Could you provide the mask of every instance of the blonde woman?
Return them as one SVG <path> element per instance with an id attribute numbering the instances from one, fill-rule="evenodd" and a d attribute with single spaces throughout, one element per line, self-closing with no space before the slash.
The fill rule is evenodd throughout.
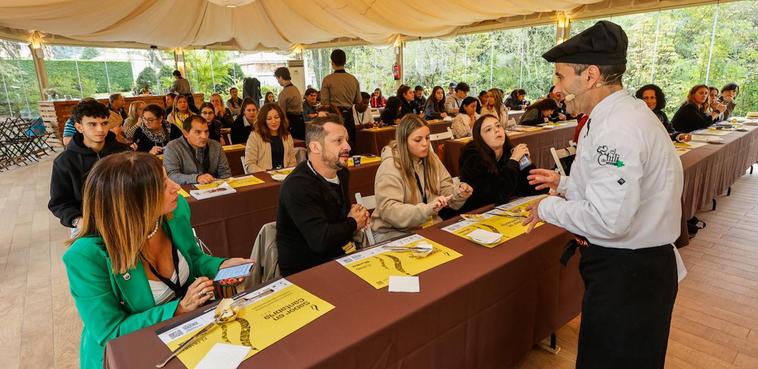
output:
<path id="1" fill-rule="evenodd" d="M 181 129 L 183 125 L 183 121 L 190 116 L 195 114 L 190 110 L 189 106 L 189 102 L 187 96 L 182 95 L 178 95 L 174 100 L 174 104 L 171 113 L 169 113 L 167 117 L 167 121 L 172 124 Z"/>
<path id="2" fill-rule="evenodd" d="M 498 88 L 493 88 L 488 90 L 482 106 L 480 116 L 488 115 L 492 115 L 498 118 L 500 125 L 504 128 L 508 126 L 509 121 L 508 112 L 508 108 L 503 105 L 503 94 Z"/>
<path id="3" fill-rule="evenodd" d="M 184 198 L 178 195 L 179 186 L 168 178 L 159 159 L 150 154 L 129 152 L 109 156 L 98 162 L 87 177 L 84 194 L 81 230 L 76 238 L 69 241 L 70 247 L 63 257 L 67 272 L 71 293 L 84 326 L 81 336 L 80 367 L 87 369 L 103 368 L 103 347 L 112 339 L 199 308 L 213 296 L 212 279 L 219 269 L 253 261 L 239 258 L 225 260 L 204 254 L 197 244 L 192 231 L 189 206 Z"/>
<path id="4" fill-rule="evenodd" d="M 375 177 L 375 191 L 377 206 L 372 216 L 372 228 L 377 242 L 388 239 L 441 220 L 438 213 L 445 208 L 459 209 L 471 195 L 473 190 L 467 183 L 460 183 L 455 189 L 450 175 L 432 149 L 430 138 L 430 131 L 425 121 L 416 115 L 410 114 L 402 118 L 396 130 L 396 139 L 382 150 L 382 161 Z"/>
<path id="5" fill-rule="evenodd" d="M 288 122 L 285 113 L 277 103 L 270 103 L 263 106 L 257 116 L 254 129 L 248 138 L 245 151 L 245 168 L 248 173 L 257 172 L 288 167 L 293 167 L 297 164 L 294 149 L 294 142 L 288 128 Z"/>
<path id="6" fill-rule="evenodd" d="M 130 105 L 128 111 L 128 115 L 123 124 L 122 129 L 127 139 L 132 140 L 135 131 L 140 124 L 141 119 L 143 110 L 146 105 L 144 101 L 133 101 Z"/>

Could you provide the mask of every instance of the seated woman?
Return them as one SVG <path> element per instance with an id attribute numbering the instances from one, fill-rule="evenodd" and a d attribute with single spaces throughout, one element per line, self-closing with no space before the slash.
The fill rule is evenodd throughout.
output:
<path id="1" fill-rule="evenodd" d="M 222 124 L 220 128 L 229 128 L 233 125 L 234 119 L 232 113 L 224 104 L 223 100 L 220 94 L 216 93 L 211 94 L 210 102 L 214 109 L 214 113 L 217 120 Z"/>
<path id="2" fill-rule="evenodd" d="M 199 107 L 200 115 L 208 124 L 209 136 L 210 139 L 223 143 L 221 134 L 221 130 L 223 123 L 217 118 L 216 113 L 216 108 L 213 104 L 205 102 Z"/>
<path id="3" fill-rule="evenodd" d="M 106 157 L 97 163 L 86 179 L 82 209 L 83 215 L 78 236 L 67 242 L 70 246 L 63 256 L 71 293 L 84 327 L 81 334 L 80 367 L 87 369 L 103 368 L 103 350 L 108 341 L 202 307 L 213 295 L 213 279 L 219 269 L 253 261 L 239 258 L 225 260 L 205 254 L 196 243 L 190 220 L 190 209 L 185 199 L 178 195 L 179 186 L 168 178 L 158 157 L 143 153 L 127 152 Z"/>
<path id="4" fill-rule="evenodd" d="M 265 94 L 264 103 L 265 104 L 271 103 L 275 103 L 276 102 L 274 93 L 270 91 Z"/>
<path id="5" fill-rule="evenodd" d="M 171 124 L 164 120 L 164 110 L 155 104 L 151 104 L 144 107 L 142 118 L 142 125 L 136 129 L 133 137 L 133 141 L 136 146 L 136 151 L 147 152 L 156 155 L 161 154 L 165 145 L 170 141 L 177 138 L 182 137 L 182 133 L 181 128 Z"/>
<path id="6" fill-rule="evenodd" d="M 262 107 L 257 119 L 254 131 L 250 134 L 246 144 L 245 155 L 245 169 L 247 173 L 251 173 L 287 167 L 293 167 L 297 164 L 294 149 L 294 142 L 289 132 L 286 116 L 278 104 L 267 104 Z"/>
<path id="7" fill-rule="evenodd" d="M 381 90 L 378 88 L 376 88 L 373 93 L 370 100 L 370 106 L 373 108 L 380 108 L 385 107 L 387 103 L 387 99 L 383 97 Z"/>
<path id="8" fill-rule="evenodd" d="M 477 98 L 469 96 L 462 101 L 459 112 L 453 120 L 451 127 L 454 137 L 457 138 L 470 137 L 472 134 L 472 127 L 475 121 L 479 118 L 479 114 L 476 112 L 479 103 Z"/>
<path id="9" fill-rule="evenodd" d="M 676 132 L 669 121 L 667 116 L 663 110 L 666 105 L 666 101 L 665 96 L 660 88 L 654 84 L 648 84 L 637 90 L 635 96 L 640 99 L 643 100 L 656 116 L 667 131 L 672 141 L 685 142 L 691 140 L 691 135 L 686 133 Z"/>
<path id="10" fill-rule="evenodd" d="M 125 136 L 128 140 L 132 140 L 134 133 L 139 125 L 144 108 L 146 105 L 144 101 L 133 101 L 129 106 L 127 118 L 123 122 L 122 130 Z"/>
<path id="11" fill-rule="evenodd" d="M 709 99 L 709 87 L 703 84 L 693 86 L 688 94 L 687 99 L 680 107 L 674 115 L 671 122 L 676 131 L 687 133 L 708 127 L 717 121 L 721 111 L 717 109 L 712 109 L 708 112 L 711 106 Z"/>
<path id="12" fill-rule="evenodd" d="M 237 117 L 231 128 L 230 137 L 231 135 L 231 144 L 242 144 L 246 143 L 255 123 L 258 112 L 258 105 L 249 97 L 243 100 L 241 107 L 241 113 Z"/>
<path id="13" fill-rule="evenodd" d="M 526 95 L 526 91 L 522 89 L 514 89 L 504 103 L 508 109 L 513 110 L 524 110 L 531 104 L 525 99 Z"/>
<path id="14" fill-rule="evenodd" d="M 424 111 L 424 119 L 428 120 L 437 119 L 442 119 L 448 116 L 445 110 L 445 98 L 444 89 L 440 86 L 435 86 L 432 91 L 431 95 L 427 100 Z"/>
<path id="15" fill-rule="evenodd" d="M 402 85 L 398 88 L 396 96 L 391 97 L 388 100 L 384 110 L 381 114 L 381 120 L 386 125 L 394 125 L 398 124 L 401 118 L 408 114 L 413 114 L 414 110 L 411 103 L 415 97 L 413 89 L 410 86 Z"/>
<path id="16" fill-rule="evenodd" d="M 432 149 L 430 138 L 430 131 L 425 121 L 416 115 L 410 114 L 402 118 L 396 130 L 396 139 L 382 150 L 382 161 L 375 177 L 376 208 L 372 215 L 372 227 L 377 243 L 440 220 L 438 213 L 445 208 L 459 209 L 471 195 L 472 189 L 467 183 L 461 183 L 455 189 L 449 173 Z"/>
<path id="17" fill-rule="evenodd" d="M 480 115 L 492 115 L 498 118 L 500 125 L 504 128 L 508 126 L 509 124 L 508 108 L 503 105 L 503 94 L 500 89 L 492 88 L 486 92 Z"/>
<path id="18" fill-rule="evenodd" d="M 523 157 L 529 155 L 527 144 L 519 144 L 514 147 L 508 138 L 503 127 L 494 115 L 484 115 L 475 121 L 473 129 L 473 140 L 465 145 L 462 150 L 460 160 L 461 180 L 471 185 L 473 192 L 461 209 L 462 213 L 490 204 L 500 205 L 509 202 L 513 197 L 532 195 L 540 193 L 528 184 L 527 176 L 534 167 L 531 163 L 520 164 Z"/>
<path id="19" fill-rule="evenodd" d="M 192 115 L 196 114 L 190 110 L 187 96 L 182 95 L 178 95 L 174 100 L 174 105 L 172 110 L 170 114 L 168 114 L 166 120 L 171 124 L 181 128 L 185 119 Z"/>
<path id="20" fill-rule="evenodd" d="M 521 125 L 535 126 L 541 124 L 550 122 L 550 119 L 554 112 L 558 107 L 557 103 L 552 98 L 546 98 L 529 106 L 524 114 L 523 114 L 519 123 Z"/>

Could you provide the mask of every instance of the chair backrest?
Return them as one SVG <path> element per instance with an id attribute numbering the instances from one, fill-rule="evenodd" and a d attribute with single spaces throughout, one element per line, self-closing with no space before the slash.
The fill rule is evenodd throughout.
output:
<path id="1" fill-rule="evenodd" d="M 307 149 L 303 147 L 295 147 L 295 155 L 296 161 L 298 164 L 307 160 Z"/>
<path id="2" fill-rule="evenodd" d="M 551 154 L 556 165 L 558 172 L 562 175 L 569 175 L 570 168 L 572 164 L 576 154 L 576 149 L 573 145 L 563 149 L 556 149 L 552 147 L 550 149 Z"/>
<path id="3" fill-rule="evenodd" d="M 246 166 L 246 158 L 243 154 L 240 158 L 244 174 L 249 174 L 249 173 Z"/>
<path id="4" fill-rule="evenodd" d="M 276 222 L 271 222 L 263 225 L 255 240 L 250 258 L 255 260 L 252 273 L 253 284 L 256 286 L 262 285 L 281 277 L 281 275 L 278 264 L 278 253 L 276 239 Z"/>
<path id="5" fill-rule="evenodd" d="M 367 197 L 362 196 L 360 192 L 356 192 L 355 195 L 356 203 L 362 205 L 370 211 L 376 209 L 376 199 L 375 195 L 369 196 L 365 196 Z M 369 244 L 369 246 L 375 244 L 375 240 L 372 229 L 368 226 L 364 231 Z"/>

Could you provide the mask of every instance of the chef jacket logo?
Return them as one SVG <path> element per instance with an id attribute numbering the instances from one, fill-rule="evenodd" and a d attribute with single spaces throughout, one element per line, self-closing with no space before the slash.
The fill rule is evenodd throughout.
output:
<path id="1" fill-rule="evenodd" d="M 596 149 L 599 155 L 597 161 L 600 166 L 607 165 L 612 165 L 620 168 L 624 166 L 623 161 L 619 160 L 620 155 L 616 153 L 616 149 L 610 150 L 606 145 L 601 145 Z"/>

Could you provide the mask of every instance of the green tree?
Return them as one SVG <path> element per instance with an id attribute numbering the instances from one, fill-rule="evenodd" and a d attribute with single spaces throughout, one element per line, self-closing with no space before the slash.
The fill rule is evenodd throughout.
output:
<path id="1" fill-rule="evenodd" d="M 158 91 L 158 78 L 154 70 L 150 67 L 145 67 L 139 74 L 135 81 L 134 92 L 139 93 L 146 86 L 152 91 Z"/>

